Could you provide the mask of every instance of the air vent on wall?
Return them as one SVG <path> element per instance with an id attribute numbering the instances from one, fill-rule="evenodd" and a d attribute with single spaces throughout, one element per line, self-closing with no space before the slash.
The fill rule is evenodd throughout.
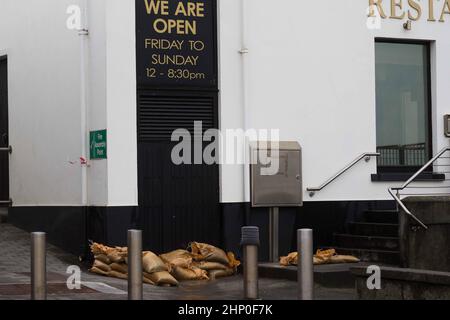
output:
<path id="1" fill-rule="evenodd" d="M 181 128 L 188 129 L 192 136 L 194 132 L 194 121 L 202 121 L 202 126 L 203 132 L 214 127 L 215 104 L 213 96 L 183 96 L 155 95 L 148 93 L 142 92 L 138 94 L 138 141 L 155 141 L 170 140 L 172 134 L 174 130 Z"/>

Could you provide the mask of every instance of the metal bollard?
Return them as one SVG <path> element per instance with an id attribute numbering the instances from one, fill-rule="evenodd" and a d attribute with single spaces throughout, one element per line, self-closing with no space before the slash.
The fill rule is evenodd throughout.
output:
<path id="1" fill-rule="evenodd" d="M 244 276 L 244 298 L 247 299 L 255 300 L 259 299 L 258 272 L 258 248 L 260 243 L 259 240 L 259 227 L 244 227 L 240 230 L 242 231 L 241 245 L 243 248 L 244 262 L 243 266 Z"/>
<path id="2" fill-rule="evenodd" d="M 31 235 L 31 300 L 46 300 L 47 296 L 47 290 L 46 267 L 46 234 L 43 232 L 32 232 Z"/>
<path id="3" fill-rule="evenodd" d="M 279 260 L 279 208 L 277 207 L 272 207 L 274 208 L 270 208 L 269 213 L 270 217 L 269 224 L 269 243 L 270 261 L 273 262 L 278 262 Z"/>
<path id="4" fill-rule="evenodd" d="M 309 229 L 299 229 L 297 232 L 297 239 L 298 261 L 298 296 L 299 300 L 314 300 L 314 282 L 313 259 L 313 230 Z"/>
<path id="5" fill-rule="evenodd" d="M 143 300 L 143 280 L 142 257 L 142 231 L 138 230 L 129 230 L 128 233 L 128 300 Z"/>

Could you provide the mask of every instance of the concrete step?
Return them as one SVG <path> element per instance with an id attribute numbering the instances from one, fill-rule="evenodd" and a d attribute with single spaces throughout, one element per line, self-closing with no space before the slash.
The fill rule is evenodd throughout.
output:
<path id="1" fill-rule="evenodd" d="M 336 248 L 337 254 L 348 255 L 352 255 L 358 258 L 363 262 L 376 263 L 385 265 L 398 266 L 400 265 L 400 251 L 382 250 L 368 249 L 350 248 Z"/>
<path id="2" fill-rule="evenodd" d="M 394 210 L 368 210 L 370 211 L 365 211 L 363 217 L 363 221 L 361 222 L 376 223 L 387 223 L 398 224 L 399 219 L 398 215 L 398 211 Z"/>
<path id="3" fill-rule="evenodd" d="M 354 263 L 352 264 L 344 264 L 322 265 L 314 266 L 314 282 L 324 287 L 331 288 L 355 288 L 355 277 L 350 270 L 353 267 L 368 265 L 365 263 Z M 259 263 L 259 276 L 263 278 L 282 279 L 297 281 L 297 266 L 282 266 L 277 263 Z"/>
<path id="4" fill-rule="evenodd" d="M 347 234 L 334 234 L 335 244 L 339 247 L 349 248 L 372 249 L 386 250 L 395 251 L 399 250 L 399 237 L 390 237 L 368 236 L 363 236 Z"/>
<path id="5" fill-rule="evenodd" d="M 392 237 L 398 237 L 399 228 L 399 224 L 385 223 L 376 223 L 358 222 L 354 222 L 349 224 L 350 232 L 353 235 L 371 236 Z"/>

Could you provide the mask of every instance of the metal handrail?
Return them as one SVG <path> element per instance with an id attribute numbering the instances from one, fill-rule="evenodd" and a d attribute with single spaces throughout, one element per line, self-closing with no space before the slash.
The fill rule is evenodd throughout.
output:
<path id="1" fill-rule="evenodd" d="M 0 205 L 7 205 L 12 206 L 13 203 L 12 199 L 8 199 L 10 200 L 4 200 L 0 201 Z"/>
<path id="2" fill-rule="evenodd" d="M 401 187 L 393 188 L 389 188 L 388 191 L 397 203 L 405 212 L 407 214 L 411 217 L 417 222 L 426 230 L 429 228 L 426 225 L 410 212 L 401 200 L 399 195 L 401 191 L 408 187 L 414 180 L 430 166 L 437 160 L 446 152 L 450 151 L 450 147 L 446 147 L 439 152 L 420 169 L 405 182 Z"/>
<path id="3" fill-rule="evenodd" d="M 12 151 L 12 147 L 10 146 L 6 147 L 2 147 L 0 148 L 0 152 L 9 152 L 11 155 Z"/>
<path id="4" fill-rule="evenodd" d="M 442 156 L 445 152 L 450 151 L 450 148 L 447 147 L 443 149 L 428 162 L 418 171 L 399 188 L 402 190 L 404 189 L 424 171 L 437 160 Z"/>
<path id="5" fill-rule="evenodd" d="M 309 192 L 310 197 L 314 197 L 315 193 L 320 191 L 330 184 L 339 177 L 359 162 L 363 159 L 367 162 L 369 162 L 371 157 L 379 157 L 381 153 L 371 152 L 367 152 L 362 154 L 346 166 L 340 171 L 336 174 L 330 178 L 320 186 L 319 187 L 309 188 L 305 189 Z"/>
<path id="6" fill-rule="evenodd" d="M 405 205 L 404 205 L 399 196 L 394 193 L 395 188 L 389 188 L 388 191 L 397 203 L 405 212 L 407 214 L 423 227 L 426 231 L 428 228 L 425 224 L 409 211 Z"/>

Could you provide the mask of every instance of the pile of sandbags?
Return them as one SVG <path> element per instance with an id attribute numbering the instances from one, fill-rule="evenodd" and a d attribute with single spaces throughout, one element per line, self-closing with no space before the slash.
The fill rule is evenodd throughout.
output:
<path id="1" fill-rule="evenodd" d="M 91 246 L 91 251 L 93 254 L 95 259 L 92 267 L 90 271 L 97 274 L 122 279 L 128 279 L 128 267 L 127 263 L 128 255 L 127 248 L 119 247 L 108 247 L 94 242 Z M 168 271 L 166 264 L 155 254 L 149 251 L 142 252 L 143 274 L 143 282 L 154 285 L 163 286 L 177 286 L 178 282 Z"/>
<path id="2" fill-rule="evenodd" d="M 178 281 L 193 280 L 208 280 L 209 278 L 207 274 L 204 270 L 198 268 L 193 265 L 193 260 L 192 256 L 189 251 L 183 250 L 176 250 L 174 251 L 160 255 L 160 257 L 165 263 L 168 268 L 171 275 L 175 277 Z"/>
<path id="3" fill-rule="evenodd" d="M 145 251 L 142 256 L 143 272 L 143 280 L 145 283 L 162 286 L 174 286 L 178 285 L 178 281 L 193 280 L 206 280 L 230 276 L 235 274 L 240 263 L 231 252 L 227 253 L 221 249 L 208 244 L 193 242 L 189 246 L 191 251 L 183 250 L 177 250 L 158 256 L 150 251 Z M 94 242 L 91 246 L 91 250 L 95 258 L 93 265 L 90 271 L 97 274 L 124 279 L 128 279 L 127 248 L 121 247 L 108 247 Z"/>
<path id="4" fill-rule="evenodd" d="M 144 251 L 143 254 L 143 272 L 144 282 L 160 286 L 177 286 L 178 282 L 169 272 L 167 265 L 157 255 L 150 251 Z"/>
<path id="5" fill-rule="evenodd" d="M 341 255 L 337 254 L 335 249 L 320 250 L 320 248 L 313 257 L 313 261 L 314 265 L 330 264 L 349 263 L 356 263 L 360 261 L 359 259 L 353 256 L 347 255 Z M 298 265 L 298 252 L 294 252 L 286 256 L 280 257 L 280 265 L 285 266 L 294 265 Z"/>
<path id="6" fill-rule="evenodd" d="M 233 275 L 235 274 L 240 263 L 231 252 L 227 254 L 221 249 L 208 244 L 193 242 L 189 246 L 191 251 L 183 250 L 176 250 L 169 253 L 163 254 L 160 257 L 167 265 L 171 274 L 179 281 L 190 280 L 206 280 L 219 278 Z"/>

